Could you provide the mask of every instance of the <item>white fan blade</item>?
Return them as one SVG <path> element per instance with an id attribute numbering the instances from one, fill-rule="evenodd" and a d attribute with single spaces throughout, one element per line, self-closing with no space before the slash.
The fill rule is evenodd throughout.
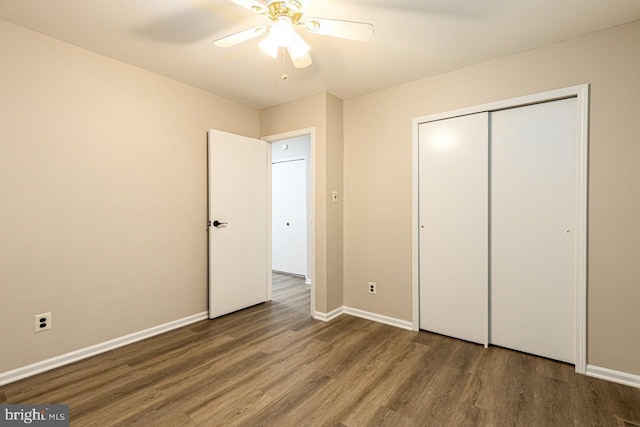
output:
<path id="1" fill-rule="evenodd" d="M 258 2 L 254 0 L 228 0 L 235 4 L 245 8 L 259 14 L 266 14 L 268 10 L 265 5 Z"/>
<path id="2" fill-rule="evenodd" d="M 213 42 L 215 46 L 223 48 L 231 47 L 247 41 L 257 37 L 263 35 L 268 32 L 267 27 L 262 26 L 258 26 L 253 28 L 242 31 L 225 37 L 217 40 Z"/>
<path id="3" fill-rule="evenodd" d="M 289 54 L 291 58 L 295 68 L 305 68 L 310 65 L 311 65 L 312 61 L 310 56 L 306 51 L 304 54 L 300 55 L 296 58 L 295 58 L 291 55 L 291 51 L 289 49 Z"/>
<path id="4" fill-rule="evenodd" d="M 312 33 L 358 41 L 367 41 L 374 35 L 374 28 L 372 24 L 352 21 L 346 21 L 330 19 L 316 18 L 310 18 L 305 21 L 304 25 L 307 30 Z"/>

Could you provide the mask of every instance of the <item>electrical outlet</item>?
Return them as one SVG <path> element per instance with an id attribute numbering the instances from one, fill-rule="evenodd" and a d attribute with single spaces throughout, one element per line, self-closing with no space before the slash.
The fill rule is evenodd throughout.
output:
<path id="1" fill-rule="evenodd" d="M 36 333 L 52 329 L 52 312 L 37 314 L 34 317 L 34 332 Z"/>
<path id="2" fill-rule="evenodd" d="M 376 283 L 374 282 L 368 282 L 368 288 L 369 294 L 375 295 L 376 293 Z"/>

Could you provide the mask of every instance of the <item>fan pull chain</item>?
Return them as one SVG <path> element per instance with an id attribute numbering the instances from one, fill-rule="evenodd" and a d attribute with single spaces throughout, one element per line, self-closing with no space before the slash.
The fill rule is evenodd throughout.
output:
<path id="1" fill-rule="evenodd" d="M 282 57 L 282 67 L 281 78 L 283 81 L 287 79 L 288 77 L 286 73 L 286 56 L 287 58 L 286 52 L 283 52 Z M 281 48 L 281 50 L 284 50 L 284 48 Z"/>
<path id="2" fill-rule="evenodd" d="M 274 62 L 275 66 L 275 76 L 276 74 L 275 83 L 275 87 L 277 91 L 279 89 L 280 81 L 284 81 L 288 79 L 288 75 L 286 72 L 286 61 L 287 55 L 284 47 L 280 47 L 278 51 L 278 56 Z"/>

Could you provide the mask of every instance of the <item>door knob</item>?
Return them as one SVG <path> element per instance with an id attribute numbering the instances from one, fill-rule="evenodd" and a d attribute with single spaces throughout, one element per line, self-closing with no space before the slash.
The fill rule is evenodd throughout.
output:
<path id="1" fill-rule="evenodd" d="M 227 223 L 225 222 L 221 222 L 217 220 L 214 220 L 213 222 L 213 226 L 216 227 L 220 226 L 221 225 L 227 225 Z"/>

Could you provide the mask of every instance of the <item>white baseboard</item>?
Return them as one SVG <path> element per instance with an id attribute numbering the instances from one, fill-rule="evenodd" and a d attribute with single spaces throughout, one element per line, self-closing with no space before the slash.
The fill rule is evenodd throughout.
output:
<path id="1" fill-rule="evenodd" d="M 180 319 L 107 341 L 32 364 L 9 371 L 0 373 L 0 386 L 59 367 L 78 361 L 148 338 L 209 318 L 207 312 L 203 312 Z"/>
<path id="2" fill-rule="evenodd" d="M 350 315 L 370 320 L 389 325 L 403 329 L 409 330 L 413 330 L 413 323 L 411 322 L 398 319 L 354 308 L 348 307 L 344 307 L 343 312 Z"/>
<path id="3" fill-rule="evenodd" d="M 327 322 L 332 320 L 342 314 L 346 314 L 385 324 L 408 330 L 413 330 L 413 323 L 411 322 L 398 319 L 354 308 L 344 306 L 336 309 L 328 313 L 324 313 L 316 311 L 314 314 L 315 319 Z"/>
<path id="4" fill-rule="evenodd" d="M 343 311 L 344 307 L 340 307 L 336 309 L 335 309 L 328 313 L 324 313 L 316 311 L 314 313 L 314 319 L 320 320 L 324 322 L 327 322 L 334 319 L 343 313 Z"/>
<path id="5" fill-rule="evenodd" d="M 586 375 L 597 378 L 617 383 L 637 388 L 640 388 L 640 375 L 635 375 L 633 374 L 592 365 L 587 365 Z"/>

